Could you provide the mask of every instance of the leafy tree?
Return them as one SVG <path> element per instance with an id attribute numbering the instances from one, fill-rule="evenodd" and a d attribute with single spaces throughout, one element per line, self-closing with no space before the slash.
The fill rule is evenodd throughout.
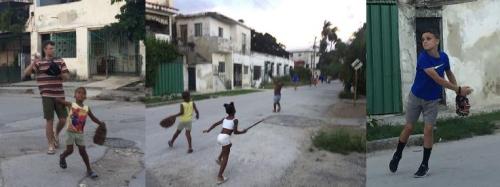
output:
<path id="1" fill-rule="evenodd" d="M 176 48 L 173 44 L 166 41 L 161 40 L 157 40 L 154 36 L 147 36 L 145 40 L 147 65 L 146 63 L 146 86 L 151 87 L 155 85 L 155 79 L 156 77 L 158 64 L 172 62 L 181 55 L 177 52 Z"/>
<path id="2" fill-rule="evenodd" d="M 124 32 L 127 34 L 129 41 L 137 41 L 144 40 L 146 31 L 145 30 L 145 0 L 111 0 L 111 5 L 116 3 L 125 1 L 125 3 L 120 9 L 120 13 L 114 17 L 120 21 L 111 24 L 103 28 L 108 33 L 110 37 L 114 37 L 119 36 L 113 33 L 120 33 Z"/>
<path id="3" fill-rule="evenodd" d="M 267 33 L 261 33 L 254 30 L 251 30 L 251 51 L 254 51 L 267 54 L 278 56 L 285 58 L 289 58 L 289 54 L 290 53 L 285 50 L 285 45 L 278 43 L 275 37 Z"/>

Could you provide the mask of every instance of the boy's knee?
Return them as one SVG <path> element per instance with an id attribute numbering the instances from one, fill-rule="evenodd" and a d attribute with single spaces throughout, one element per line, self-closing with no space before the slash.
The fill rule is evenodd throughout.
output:
<path id="1" fill-rule="evenodd" d="M 431 125 L 425 125 L 424 128 L 424 132 L 427 134 L 431 134 L 433 131 L 433 126 Z"/>
<path id="2" fill-rule="evenodd" d="M 405 125 L 405 130 L 409 132 L 412 132 L 413 130 L 413 125 L 412 124 L 409 124 Z"/>
<path id="3" fill-rule="evenodd" d="M 82 146 L 81 148 L 79 145 L 78 150 L 79 148 L 79 152 L 81 155 L 86 154 L 86 150 L 85 147 Z"/>

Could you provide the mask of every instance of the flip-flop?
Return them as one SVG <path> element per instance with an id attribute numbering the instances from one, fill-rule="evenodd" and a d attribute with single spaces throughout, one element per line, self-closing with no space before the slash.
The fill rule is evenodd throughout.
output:
<path id="1" fill-rule="evenodd" d="M 217 185 L 219 185 L 224 183 L 229 179 L 227 177 L 223 177 L 223 180 L 221 181 L 217 179 Z"/>
<path id="2" fill-rule="evenodd" d="M 173 144 L 169 139 L 168 144 L 171 149 L 173 146 Z"/>
<path id="3" fill-rule="evenodd" d="M 193 152 L 193 149 L 188 149 L 187 154 L 188 152 L 188 154 Z"/>
<path id="4" fill-rule="evenodd" d="M 55 154 L 55 149 L 53 147 L 49 147 L 48 152 L 47 150 L 47 154 L 51 155 Z"/>
<path id="5" fill-rule="evenodd" d="M 60 159 L 59 164 L 62 169 L 66 169 L 67 167 L 67 165 L 66 160 L 60 157 Z"/>
<path id="6" fill-rule="evenodd" d="M 98 176 L 95 172 L 91 171 L 92 172 L 87 173 L 87 176 L 92 179 L 96 179 Z"/>

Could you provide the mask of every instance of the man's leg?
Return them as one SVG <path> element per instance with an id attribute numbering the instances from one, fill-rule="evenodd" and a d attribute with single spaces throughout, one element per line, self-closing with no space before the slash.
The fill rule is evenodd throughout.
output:
<path id="1" fill-rule="evenodd" d="M 48 144 L 48 149 L 47 153 L 49 154 L 53 154 L 55 153 L 54 142 L 54 129 L 53 125 L 54 121 L 55 101 L 55 99 L 53 98 L 46 97 L 42 97 L 42 102 L 44 119 L 46 120 L 46 136 Z"/>
<path id="2" fill-rule="evenodd" d="M 55 105 L 55 110 L 59 120 L 56 128 L 55 139 L 54 137 L 56 146 L 59 144 L 59 135 L 65 124 L 68 116 L 68 112 L 66 107 L 62 104 L 56 102 Z"/>
<path id="3" fill-rule="evenodd" d="M 54 136 L 53 123 L 53 119 L 51 120 L 46 120 L 46 137 L 49 145 L 49 149 L 53 146 L 54 140 Z"/>

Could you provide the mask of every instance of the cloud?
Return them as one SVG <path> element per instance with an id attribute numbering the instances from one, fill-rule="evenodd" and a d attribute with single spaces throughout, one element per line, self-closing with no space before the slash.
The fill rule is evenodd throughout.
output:
<path id="1" fill-rule="evenodd" d="M 327 20 L 339 28 L 338 35 L 342 40 L 347 41 L 352 35 L 352 33 L 359 29 L 365 22 L 366 16 L 366 0 L 352 0 L 348 1 L 340 0 L 309 0 L 305 1 L 301 0 L 252 0 L 248 1 L 228 0 L 183 0 L 176 4 L 193 4 L 201 2 L 205 3 L 209 2 L 211 6 L 191 8 L 192 12 L 212 11 L 216 11 L 226 15 L 236 20 L 243 19 L 248 26 L 255 29 L 260 32 L 266 32 L 271 34 L 276 37 L 278 41 L 286 45 L 288 49 L 295 49 L 311 47 L 314 41 L 314 36 L 319 42 L 321 29 L 324 21 Z M 180 13 L 185 13 L 184 9 L 180 8 Z"/>

